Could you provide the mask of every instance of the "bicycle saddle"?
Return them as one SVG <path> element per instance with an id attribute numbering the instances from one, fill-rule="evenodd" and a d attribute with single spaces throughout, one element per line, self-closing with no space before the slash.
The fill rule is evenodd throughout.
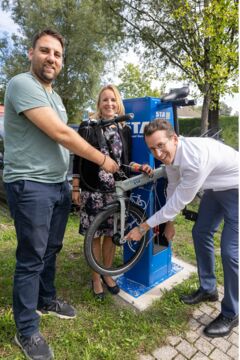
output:
<path id="1" fill-rule="evenodd" d="M 188 96 L 189 92 L 189 87 L 187 86 L 183 86 L 185 87 L 179 88 L 171 89 L 169 93 L 161 98 L 162 103 L 163 102 L 172 101 L 179 99 L 183 99 Z"/>

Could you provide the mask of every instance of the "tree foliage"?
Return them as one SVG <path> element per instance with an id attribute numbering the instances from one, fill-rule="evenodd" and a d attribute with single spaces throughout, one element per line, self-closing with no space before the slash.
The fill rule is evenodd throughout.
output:
<path id="1" fill-rule="evenodd" d="M 129 63 L 124 67 L 119 74 L 119 77 L 121 81 L 118 87 L 121 93 L 124 98 L 132 98 L 148 96 L 156 97 L 160 97 L 163 89 L 152 88 L 152 81 L 155 77 L 153 72 L 150 70 L 141 70 L 139 66 Z"/>
<path id="2" fill-rule="evenodd" d="M 9 39 L 7 35 L 6 33 L 6 35 L 1 37 L 0 40 L 0 69 L 3 69 L 4 65 L 4 59 L 7 59 L 9 55 L 9 50 L 8 45 Z M 3 104 L 4 96 L 4 92 L 5 90 L 4 85 L 5 79 L 3 71 L 0 70 L 0 104 Z"/>
<path id="3" fill-rule="evenodd" d="M 232 108 L 225 103 L 224 102 L 220 102 L 219 108 L 220 115 L 229 116 L 230 116 L 232 112 Z"/>
<path id="4" fill-rule="evenodd" d="M 145 46 L 144 59 L 147 64 L 154 64 L 158 69 L 166 68 L 170 64 L 181 71 L 182 78 L 196 85 L 204 97 L 202 117 L 202 130 L 206 131 L 208 119 L 208 110 L 215 107 L 219 100 L 220 95 L 236 91 L 236 86 L 238 67 L 238 1 L 233 0 L 122 0 L 124 9 L 118 12 L 112 7 L 113 12 L 117 17 L 121 16 L 125 22 L 127 31 L 132 36 L 133 44 L 138 44 L 140 40 Z M 109 5 L 111 7 L 111 0 L 105 0 Z"/>
<path id="5" fill-rule="evenodd" d="M 0 58 L 3 63 L 2 72 L 2 77 L 4 74 L 4 82 L 17 73 L 28 70 L 29 66 L 27 55 L 27 50 L 31 45 L 31 40 L 35 32 L 48 27 L 54 28 L 58 31 L 65 37 L 66 43 L 64 58 L 64 67 L 54 86 L 61 96 L 66 107 L 70 120 L 79 117 L 80 112 L 93 101 L 99 88 L 100 80 L 104 70 L 104 66 L 109 57 L 117 50 L 117 44 L 121 42 L 123 36 L 120 19 L 113 17 L 108 7 L 106 8 L 101 0 L 96 1 L 92 0 L 51 0 L 51 6 L 49 6 L 49 0 L 40 0 L 36 1 L 26 0 L 17 0 L 13 2 L 7 1 L 2 1 L 2 6 L 3 10 L 10 10 L 12 18 L 19 27 L 20 33 L 13 36 L 13 45 L 10 56 Z M 112 3 L 114 7 L 114 0 Z"/>

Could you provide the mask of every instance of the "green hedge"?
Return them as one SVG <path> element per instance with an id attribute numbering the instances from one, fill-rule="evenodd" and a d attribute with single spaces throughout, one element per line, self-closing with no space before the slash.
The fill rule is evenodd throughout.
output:
<path id="1" fill-rule="evenodd" d="M 221 117 L 220 118 L 220 128 L 222 129 L 221 136 L 225 143 L 237 149 L 239 145 L 238 140 L 238 117 L 236 116 L 223 116 Z M 199 136 L 201 132 L 201 119 L 199 118 L 190 118 L 192 119 L 186 118 L 183 118 L 179 119 L 179 131 L 181 135 L 190 136 Z"/>

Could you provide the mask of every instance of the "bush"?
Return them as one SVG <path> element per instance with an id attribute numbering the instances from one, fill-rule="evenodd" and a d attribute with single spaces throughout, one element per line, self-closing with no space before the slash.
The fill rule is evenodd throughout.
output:
<path id="1" fill-rule="evenodd" d="M 219 120 L 222 131 L 220 135 L 223 140 L 225 144 L 229 145 L 236 149 L 238 149 L 239 144 L 238 143 L 238 117 L 236 116 L 221 116 Z M 179 120 L 179 131 L 181 135 L 186 136 L 200 136 L 201 132 L 201 119 L 199 118 L 182 118 L 180 119 Z"/>
<path id="2" fill-rule="evenodd" d="M 220 125 L 223 130 L 222 133 L 222 137 L 225 143 L 233 147 L 234 147 L 237 151 L 239 147 L 238 132 L 238 117 L 236 116 L 222 116 L 224 117 L 220 117 Z"/>

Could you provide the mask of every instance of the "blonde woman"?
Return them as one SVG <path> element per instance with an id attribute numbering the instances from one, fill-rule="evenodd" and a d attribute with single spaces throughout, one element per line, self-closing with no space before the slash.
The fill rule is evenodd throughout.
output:
<path id="1" fill-rule="evenodd" d="M 108 203 L 112 201 L 111 189 L 114 189 L 115 181 L 112 174 L 104 171 L 101 166 L 97 166 L 93 163 L 74 155 L 73 168 L 73 189 L 72 196 L 74 203 L 80 205 L 80 226 L 79 231 L 83 236 L 97 214 Z M 129 164 L 131 155 L 131 130 L 127 125 L 118 127 L 118 129 L 114 124 L 102 129 L 91 127 L 80 126 L 78 132 L 84 138 L 93 146 L 102 152 L 103 154 L 113 156 L 118 165 L 125 164 Z M 102 88 L 98 96 L 97 103 L 97 111 L 91 118 L 98 119 L 104 119 L 108 120 L 112 119 L 117 115 L 124 115 L 124 108 L 122 100 L 118 90 L 114 85 L 107 85 Z M 96 259 L 101 259 L 106 267 L 111 267 L 115 251 L 115 246 L 112 241 L 113 231 L 111 217 L 106 223 L 105 228 L 97 232 L 94 241 L 94 254 Z M 103 288 L 103 282 L 111 294 L 116 295 L 120 290 L 115 281 L 109 276 L 100 276 L 97 272 L 92 272 L 92 288 L 94 296 L 99 300 L 103 300 L 105 296 Z M 147 173 L 152 170 L 148 165 L 144 165 L 144 169 Z M 80 182 L 80 177 L 85 180 Z M 79 188 L 82 190 L 80 195 Z"/>

